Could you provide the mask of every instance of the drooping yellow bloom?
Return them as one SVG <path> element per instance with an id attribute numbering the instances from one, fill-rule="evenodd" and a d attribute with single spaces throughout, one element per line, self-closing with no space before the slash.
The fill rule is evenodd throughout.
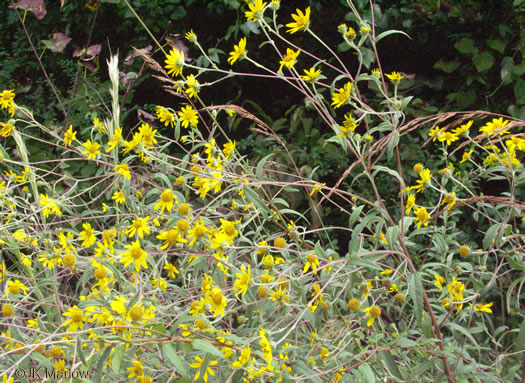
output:
<path id="1" fill-rule="evenodd" d="M 449 194 L 448 194 L 444 197 L 442 202 L 440 205 L 440 206 L 446 203 L 448 206 L 447 205 L 447 210 L 451 210 L 454 206 L 456 203 L 456 194 L 457 193 L 453 192 Z"/>
<path id="2" fill-rule="evenodd" d="M 398 72 L 393 72 L 390 74 L 385 74 L 392 82 L 392 83 L 396 84 L 400 82 L 404 77 Z"/>
<path id="3" fill-rule="evenodd" d="M 425 169 L 419 173 L 420 179 L 416 181 L 418 185 L 413 186 L 406 189 L 408 191 L 415 189 L 417 193 L 422 192 L 423 192 L 428 184 L 430 184 L 430 181 L 432 177 L 432 174 L 429 169 Z"/>
<path id="4" fill-rule="evenodd" d="M 168 69 L 168 75 L 177 76 L 181 74 L 183 69 L 184 61 L 185 60 L 183 51 L 179 51 L 177 48 L 173 48 L 166 57 L 165 64 L 165 68 Z"/>
<path id="5" fill-rule="evenodd" d="M 20 293 L 21 290 L 24 295 L 27 295 L 28 290 L 30 289 L 23 284 L 23 283 L 18 280 L 12 281 L 11 280 L 7 282 L 7 292 L 10 294 L 16 295 Z"/>
<path id="6" fill-rule="evenodd" d="M 116 201 L 119 204 L 123 204 L 125 201 L 126 200 L 123 191 L 118 191 L 113 194 L 112 199 Z"/>
<path id="7" fill-rule="evenodd" d="M 243 349 L 237 361 L 233 362 L 232 366 L 236 368 L 240 368 L 247 364 L 250 360 L 251 353 L 251 349 L 249 345 Z"/>
<path id="8" fill-rule="evenodd" d="M 245 15 L 248 21 L 252 20 L 252 21 L 256 22 L 262 17 L 264 8 L 267 4 L 268 3 L 261 1 L 263 0 L 254 0 L 254 2 L 249 4 L 248 3 L 249 11 L 245 11 Z"/>
<path id="9" fill-rule="evenodd" d="M 329 352 L 325 347 L 321 346 L 321 352 L 319 356 L 322 359 L 328 358 L 330 356 Z"/>
<path id="10" fill-rule="evenodd" d="M 162 124 L 163 122 L 165 126 L 171 125 L 172 129 L 174 126 L 176 121 L 175 120 L 173 113 L 171 113 L 168 109 L 161 107 L 163 106 L 158 106 L 157 105 L 156 110 L 157 117 Z"/>
<path id="11" fill-rule="evenodd" d="M 459 138 L 458 136 L 451 132 L 447 131 L 446 132 L 442 132 L 438 138 L 440 142 L 446 142 L 447 145 L 451 145 L 451 143 L 458 140 Z"/>
<path id="12" fill-rule="evenodd" d="M 105 150 L 107 154 L 109 152 L 118 146 L 122 140 L 122 128 L 117 128 L 113 135 L 113 136 L 112 140 L 108 141 L 109 148 Z"/>
<path id="13" fill-rule="evenodd" d="M 419 229 L 423 223 L 424 226 L 428 226 L 430 216 L 427 211 L 424 207 L 415 207 L 415 209 L 414 213 L 416 217 L 416 222 L 418 222 L 418 226 L 416 227 Z"/>
<path id="14" fill-rule="evenodd" d="M 194 33 L 192 29 L 190 29 L 190 31 L 185 34 L 185 38 L 191 43 L 196 43 L 197 41 L 197 37 L 195 33 Z"/>
<path id="15" fill-rule="evenodd" d="M 147 252 L 143 250 L 140 246 L 139 240 L 137 240 L 131 245 L 127 245 L 125 246 L 129 251 L 122 253 L 122 258 L 119 262 L 124 263 L 124 267 L 128 266 L 132 263 L 134 263 L 136 272 L 140 272 L 141 268 L 148 269 L 146 261 L 147 256 Z"/>
<path id="16" fill-rule="evenodd" d="M 304 273 L 309 272 L 307 271 L 311 268 L 315 275 L 316 273 L 317 275 L 317 270 L 320 266 L 318 258 L 316 254 L 311 254 L 307 255 L 307 261 L 304 267 L 303 272 Z"/>
<path id="17" fill-rule="evenodd" d="M 170 213 L 173 208 L 174 203 L 178 203 L 177 200 L 176 196 L 174 196 L 172 190 L 170 189 L 166 189 L 162 193 L 161 192 L 160 199 L 154 207 L 154 209 L 161 209 L 161 213 L 164 213 L 164 210 L 166 210 Z"/>
<path id="18" fill-rule="evenodd" d="M 352 132 L 360 125 L 356 123 L 354 116 L 353 118 L 352 113 L 348 113 L 344 115 L 344 118 L 343 125 L 341 129 L 343 133 Z"/>
<path id="19" fill-rule="evenodd" d="M 84 154 L 88 155 L 88 159 L 94 159 L 101 153 L 99 149 L 101 145 L 99 143 L 95 142 L 92 143 L 89 139 L 82 145 L 87 149 L 81 153 Z"/>
<path id="20" fill-rule="evenodd" d="M 484 136 L 489 135 L 502 135 L 510 132 L 506 129 L 502 129 L 510 122 L 508 120 L 504 120 L 501 116 L 499 119 L 494 119 L 490 122 L 487 123 L 487 124 L 480 128 L 480 131 Z"/>
<path id="21" fill-rule="evenodd" d="M 312 67 L 313 68 L 311 68 L 307 70 L 305 69 L 304 71 L 305 75 L 301 75 L 300 77 L 304 79 L 304 80 L 312 83 L 316 82 L 321 73 L 321 69 L 316 69 Z"/>
<path id="22" fill-rule="evenodd" d="M 224 315 L 226 304 L 227 306 L 227 300 L 222 293 L 222 289 L 215 287 L 206 295 L 206 299 L 207 303 L 211 305 L 210 311 L 212 311 L 215 318 L 219 315 Z"/>
<path id="23" fill-rule="evenodd" d="M 181 122 L 181 124 L 184 128 L 188 128 L 188 126 L 194 127 L 197 126 L 198 122 L 198 117 L 197 113 L 190 105 L 183 107 L 182 106 L 181 111 L 177 112 Z"/>
<path id="24" fill-rule="evenodd" d="M 4 91 L 0 93 L 0 108 L 3 109 L 7 109 L 7 111 L 11 117 L 13 117 L 15 112 L 14 96 L 15 98 L 14 90 L 4 90 Z"/>
<path id="25" fill-rule="evenodd" d="M 441 292 L 444 282 L 445 284 L 445 279 L 436 273 L 435 272 L 434 276 L 436 280 L 434 283 L 439 289 Z"/>
<path id="26" fill-rule="evenodd" d="M 228 54 L 231 56 L 227 60 L 232 66 L 237 60 L 241 60 L 246 57 L 246 37 L 242 37 L 244 38 L 241 38 L 238 45 L 234 45 L 234 50 Z"/>
<path id="27" fill-rule="evenodd" d="M 177 268 L 172 264 L 170 262 L 166 262 L 164 266 L 164 269 L 168 271 L 168 277 L 173 278 L 177 277 L 176 276 L 175 274 L 179 274 L 179 272 Z"/>
<path id="28" fill-rule="evenodd" d="M 263 353 L 263 357 L 266 361 L 269 366 L 272 362 L 272 352 L 271 345 L 267 338 L 265 334 L 265 331 L 262 327 L 259 332 L 261 339 L 262 340 L 258 342 L 261 346 L 261 350 Z"/>
<path id="29" fill-rule="evenodd" d="M 82 246 L 86 248 L 88 248 L 93 244 L 95 243 L 96 239 L 96 238 L 93 232 L 93 228 L 91 227 L 90 223 L 86 223 L 82 225 L 84 229 L 84 230 L 79 233 L 79 240 L 83 240 Z"/>
<path id="30" fill-rule="evenodd" d="M 177 229 L 178 228 L 171 228 L 170 230 L 166 231 L 161 231 L 159 235 L 155 238 L 165 241 L 161 247 L 162 251 L 163 250 L 176 243 L 187 243 L 187 240 L 182 237 Z"/>
<path id="31" fill-rule="evenodd" d="M 462 161 L 461 159 L 460 164 L 466 162 L 470 157 L 473 151 L 474 150 L 467 151 L 465 151 L 462 156 Z"/>
<path id="32" fill-rule="evenodd" d="M 344 104 L 350 97 L 351 92 L 352 84 L 351 82 L 347 82 L 345 85 L 332 95 L 332 104 L 331 104 L 334 108 L 334 109 L 338 108 Z"/>
<path id="33" fill-rule="evenodd" d="M 510 137 L 510 139 L 505 141 L 505 145 L 508 147 L 509 151 L 514 151 L 517 149 L 519 151 L 525 151 L 525 140 L 524 138 L 516 137 Z"/>
<path id="34" fill-rule="evenodd" d="M 137 148 L 140 144 L 142 141 L 142 135 L 138 132 L 137 132 L 133 135 L 133 139 L 130 141 L 124 141 L 124 144 L 123 153 L 126 154 L 132 150 L 138 151 Z"/>
<path id="35" fill-rule="evenodd" d="M 247 271 L 243 265 L 241 268 L 241 273 L 236 273 L 237 280 L 234 283 L 234 288 L 238 290 L 236 294 L 237 295 L 242 294 L 242 296 L 244 296 L 250 284 L 251 280 L 251 269 L 249 265 L 247 269 Z"/>
<path id="36" fill-rule="evenodd" d="M 132 221 L 132 224 L 127 228 L 126 233 L 127 233 L 129 238 L 133 237 L 136 233 L 137 233 L 140 238 L 144 238 L 144 235 L 149 235 L 150 233 L 150 228 L 151 228 L 148 224 L 149 216 L 148 216 L 144 218 L 142 218 L 138 217 Z"/>
<path id="37" fill-rule="evenodd" d="M 447 285 L 447 292 L 455 297 L 457 301 L 462 301 L 463 297 L 462 293 L 464 289 L 464 284 L 456 279 L 454 276 L 452 282 Z"/>
<path id="38" fill-rule="evenodd" d="M 0 136 L 5 137 L 9 137 L 14 129 L 15 129 L 14 125 L 8 123 L 4 123 L 0 122 L 0 126 L 1 128 L 0 132 Z"/>
<path id="39" fill-rule="evenodd" d="M 199 378 L 201 373 L 201 369 L 203 365 L 204 361 L 204 359 L 198 356 L 194 357 L 194 359 L 198 362 L 191 363 L 189 367 L 199 369 L 196 374 L 194 380 L 194 381 L 198 381 Z M 208 374 L 212 376 L 216 376 L 215 375 L 214 371 L 209 367 L 211 366 L 215 366 L 219 362 L 215 361 L 211 361 L 203 372 L 204 372 L 203 377 L 203 381 L 206 383 L 208 382 Z"/>
<path id="40" fill-rule="evenodd" d="M 80 328 L 81 330 L 86 319 L 84 316 L 84 312 L 75 305 L 73 308 L 69 308 L 67 312 L 61 315 L 70 318 L 62 326 L 69 326 L 67 330 L 69 332 L 76 332 Z"/>
<path id="41" fill-rule="evenodd" d="M 195 98 L 199 92 L 200 90 L 200 85 L 199 83 L 193 74 L 192 74 L 187 77 L 187 79 L 186 84 L 187 88 L 185 91 L 189 96 L 191 98 Z"/>
<path id="42" fill-rule="evenodd" d="M 300 54 L 300 50 L 297 50 L 295 53 L 292 49 L 288 48 L 287 47 L 287 52 L 282 61 L 280 61 L 280 66 L 279 70 L 282 70 L 283 66 L 285 66 L 288 68 L 292 68 L 294 65 L 299 54 Z"/>
<path id="43" fill-rule="evenodd" d="M 143 374 L 143 366 L 141 362 L 139 361 L 133 360 L 132 363 L 133 366 L 132 367 L 128 367 L 127 369 L 130 373 L 129 372 L 128 379 L 129 379 L 140 376 Z"/>
<path id="44" fill-rule="evenodd" d="M 492 311 L 490 308 L 493 304 L 493 302 L 483 305 L 482 303 L 480 303 L 474 306 L 474 310 L 481 312 L 492 313 Z"/>
<path id="45" fill-rule="evenodd" d="M 50 213 L 53 213 L 59 216 L 61 216 L 61 212 L 56 202 L 53 198 L 49 198 L 46 194 L 40 194 L 41 199 L 40 199 L 39 203 L 44 207 L 43 214 L 46 218 L 48 217 Z"/>
<path id="46" fill-rule="evenodd" d="M 440 137 L 440 136 L 444 130 L 444 128 L 439 128 L 439 126 L 435 126 L 437 127 L 432 128 L 428 134 L 431 137 L 433 137 L 433 141 L 434 141 Z"/>
<path id="47" fill-rule="evenodd" d="M 314 186 L 309 194 L 310 197 L 314 195 L 317 192 L 323 188 L 323 186 L 326 186 L 326 183 L 321 183 L 323 184 L 315 184 L 315 186 Z"/>
<path id="48" fill-rule="evenodd" d="M 289 23 L 285 26 L 291 28 L 286 31 L 292 34 L 299 31 L 306 30 L 308 27 L 310 23 L 310 7 L 306 8 L 304 15 L 301 10 L 297 9 L 296 10 L 297 14 L 293 14 L 291 15 L 295 22 Z"/>
<path id="49" fill-rule="evenodd" d="M 415 205 L 415 196 L 414 194 L 410 194 L 408 197 L 406 205 L 406 214 L 410 214 L 412 209 Z"/>
<path id="50" fill-rule="evenodd" d="M 367 323 L 367 327 L 369 327 L 374 323 L 375 319 L 381 315 L 381 309 L 377 306 L 373 306 L 371 307 L 366 308 L 363 310 L 366 314 L 366 317 L 370 316 L 370 317 Z"/>
<path id="51" fill-rule="evenodd" d="M 196 241 L 205 235 L 208 231 L 203 221 L 202 217 L 200 217 L 200 221 L 198 222 L 194 222 L 193 224 L 193 228 L 188 231 L 187 238 L 191 240 L 188 246 L 192 246 Z"/>
<path id="52" fill-rule="evenodd" d="M 235 149 L 235 141 L 229 141 L 223 145 L 223 153 L 225 156 L 228 160 L 231 154 Z"/>
<path id="53" fill-rule="evenodd" d="M 139 133 L 141 136 L 142 141 L 145 147 L 149 149 L 152 149 L 157 142 L 156 138 L 155 140 L 155 135 L 157 131 L 157 129 L 153 130 L 149 125 L 150 124 L 146 123 L 141 125 L 139 129 Z"/>
<path id="54" fill-rule="evenodd" d="M 131 177 L 128 164 L 120 164 L 116 166 L 115 167 L 115 171 L 119 174 L 123 175 L 125 179 L 130 180 Z"/>
<path id="55" fill-rule="evenodd" d="M 459 137 L 460 136 L 464 135 L 470 128 L 473 123 L 473 121 L 471 120 L 465 124 L 461 125 L 460 127 L 453 130 L 453 133 Z"/>

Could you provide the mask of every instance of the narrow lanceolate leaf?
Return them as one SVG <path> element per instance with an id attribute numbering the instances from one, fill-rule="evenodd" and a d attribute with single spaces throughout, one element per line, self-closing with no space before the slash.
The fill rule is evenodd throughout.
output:
<path id="1" fill-rule="evenodd" d="M 169 343 L 162 345 L 162 351 L 165 357 L 172 365 L 172 366 L 176 368 L 178 373 L 184 377 L 188 377 L 187 370 L 182 360 L 177 353 L 174 347 Z"/>
<path id="2" fill-rule="evenodd" d="M 409 277 L 409 294 L 413 302 L 416 319 L 420 328 L 422 323 L 423 307 L 422 287 L 421 274 L 420 272 L 414 272 Z"/>
<path id="3" fill-rule="evenodd" d="M 378 35 L 377 36 L 375 40 L 377 44 L 377 42 L 378 42 L 382 39 L 390 35 L 395 34 L 400 34 L 404 35 L 410 39 L 411 39 L 409 35 L 406 33 L 402 31 L 396 30 L 389 30 L 384 32 L 383 32 Z"/>
<path id="4" fill-rule="evenodd" d="M 193 341 L 193 347 L 197 350 L 203 351 L 212 355 L 219 358 L 224 359 L 224 355 L 223 354 L 220 350 L 210 343 L 206 341 L 200 339 Z"/>

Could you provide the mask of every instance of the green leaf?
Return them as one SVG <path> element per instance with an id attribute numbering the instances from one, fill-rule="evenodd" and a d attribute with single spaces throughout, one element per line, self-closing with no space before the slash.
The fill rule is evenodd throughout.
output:
<path id="1" fill-rule="evenodd" d="M 437 70 L 441 70 L 447 73 L 451 73 L 455 71 L 455 70 L 459 68 L 460 64 L 459 62 L 454 60 L 450 61 L 446 61 L 442 58 L 441 58 L 434 64 L 433 68 Z"/>
<path id="2" fill-rule="evenodd" d="M 341 42 L 343 43 L 338 44 L 337 49 L 338 53 L 344 52 L 349 50 L 352 47 L 345 41 Z"/>
<path id="3" fill-rule="evenodd" d="M 292 365 L 293 370 L 298 372 L 303 376 L 309 377 L 309 381 L 314 382 L 321 383 L 323 382 L 319 376 L 319 374 L 313 370 L 302 361 L 303 360 L 297 359 L 296 360 Z"/>
<path id="4" fill-rule="evenodd" d="M 392 34 L 402 34 L 411 39 L 409 35 L 402 31 L 398 30 L 389 30 L 384 32 L 383 32 L 376 36 L 376 40 L 375 38 L 376 43 L 378 42 L 385 37 L 386 37 Z"/>
<path id="5" fill-rule="evenodd" d="M 112 370 L 117 374 L 121 371 L 121 367 L 123 359 L 125 353 L 126 345 L 123 344 L 116 347 L 112 357 L 111 364 Z"/>
<path id="6" fill-rule="evenodd" d="M 518 337 L 517 337 L 515 342 L 514 343 L 514 348 L 516 352 L 522 351 L 525 347 L 525 321 L 522 321 L 519 332 Z"/>
<path id="7" fill-rule="evenodd" d="M 404 191 L 405 185 L 404 181 L 400 175 L 394 170 L 384 166 L 377 165 L 373 167 L 374 171 L 373 174 L 374 178 L 376 174 L 381 171 L 385 172 L 398 179 Z"/>
<path id="8" fill-rule="evenodd" d="M 176 368 L 178 373 L 184 377 L 188 377 L 188 374 L 185 366 L 182 360 L 181 360 L 173 346 L 169 343 L 167 343 L 162 346 L 162 351 L 164 355 L 172 365 Z"/>
<path id="9" fill-rule="evenodd" d="M 257 165 L 256 170 L 256 175 L 258 179 L 262 179 L 263 177 L 263 169 L 266 162 L 272 155 L 273 157 L 273 153 L 272 153 L 262 158 Z"/>
<path id="10" fill-rule="evenodd" d="M 258 195 L 249 187 L 244 186 L 244 189 L 245 195 L 248 201 L 253 203 L 262 214 L 267 218 L 269 214 L 269 210 L 266 204 L 262 202 Z"/>
<path id="11" fill-rule="evenodd" d="M 511 267 L 516 270 L 523 271 L 525 271 L 525 264 L 522 263 L 522 262 L 515 260 L 512 256 L 508 255 L 507 254 L 506 259 Z M 525 259 L 525 254 L 523 253 L 518 253 L 518 259 L 522 259 L 521 260 Z"/>
<path id="12" fill-rule="evenodd" d="M 487 43 L 489 47 L 499 52 L 499 53 L 503 53 L 505 49 L 506 45 L 503 41 L 499 40 L 486 40 Z"/>
<path id="13" fill-rule="evenodd" d="M 33 352 L 30 357 L 34 359 L 38 362 L 37 367 L 44 367 L 49 369 L 53 369 L 54 367 L 52 363 L 49 359 L 37 352 Z"/>
<path id="14" fill-rule="evenodd" d="M 250 33 L 259 34 L 259 29 L 258 24 L 250 20 L 240 26 L 241 31 L 247 36 L 251 35 L 250 34 Z"/>
<path id="15" fill-rule="evenodd" d="M 193 342 L 193 347 L 197 350 L 202 351 L 217 357 L 221 359 L 225 359 L 223 354 L 220 350 L 210 343 L 201 339 L 198 339 Z"/>
<path id="16" fill-rule="evenodd" d="M 102 374 L 105 369 L 104 370 L 104 365 L 106 362 L 111 353 L 112 348 L 114 347 L 111 345 L 106 347 L 97 354 L 102 356 L 99 357 L 101 358 L 95 358 L 99 361 L 98 362 L 96 366 L 96 372 L 93 378 L 93 381 L 99 383 L 97 382 L 102 382 Z"/>
<path id="17" fill-rule="evenodd" d="M 398 345 L 402 347 L 414 347 L 418 345 L 417 342 L 414 341 L 405 337 L 400 337 L 398 340 Z"/>
<path id="18" fill-rule="evenodd" d="M 476 93 L 474 89 L 470 89 L 466 90 L 462 90 L 457 93 L 456 92 L 455 98 L 457 105 L 459 109 L 465 109 L 472 105 L 476 100 Z"/>
<path id="19" fill-rule="evenodd" d="M 77 354 L 79 357 L 81 361 L 84 366 L 87 366 L 87 362 L 85 358 L 83 349 L 82 348 L 82 340 L 81 336 L 77 336 L 76 341 Z"/>
<path id="20" fill-rule="evenodd" d="M 375 375 L 371 367 L 366 363 L 364 363 L 358 367 L 358 369 L 360 373 L 363 377 L 366 383 L 375 383 Z"/>
<path id="21" fill-rule="evenodd" d="M 422 323 L 423 307 L 422 286 L 421 276 L 421 272 L 416 272 L 409 275 L 409 294 L 412 300 L 414 305 L 414 309 L 417 321 L 420 328 Z"/>
<path id="22" fill-rule="evenodd" d="M 186 11 L 185 7 L 181 5 L 181 6 L 176 7 L 170 15 L 171 19 L 174 20 L 179 20 L 185 17 L 186 15 Z"/>
<path id="23" fill-rule="evenodd" d="M 453 322 L 449 322 L 448 325 L 451 329 L 455 330 L 461 333 L 465 336 L 472 342 L 475 347 L 479 349 L 479 346 L 477 342 L 470 332 L 470 331 L 460 325 L 457 324 Z"/>
<path id="24" fill-rule="evenodd" d="M 432 338 L 432 322 L 430 316 L 431 315 L 424 315 L 422 319 L 422 330 L 424 335 L 428 338 Z"/>
<path id="25" fill-rule="evenodd" d="M 364 205 L 362 205 L 358 207 L 354 208 L 351 215 L 349 219 L 349 228 L 352 228 L 353 226 L 360 216 L 362 211 L 364 207 Z"/>
<path id="26" fill-rule="evenodd" d="M 400 137 L 398 131 L 395 131 L 392 136 L 387 145 L 387 157 L 388 161 L 390 161 L 393 155 L 393 151 L 396 146 L 398 145 Z"/>
<path id="27" fill-rule="evenodd" d="M 492 225 L 487 231 L 482 242 L 483 250 L 487 250 L 491 245 L 493 241 L 494 242 L 499 231 L 500 235 L 503 231 L 502 225 L 501 223 L 497 223 L 497 224 Z M 499 237 L 501 238 L 501 234 Z"/>
<path id="28" fill-rule="evenodd" d="M 489 53 L 487 52 L 483 52 L 479 54 L 475 54 L 472 59 L 473 62 L 478 72 L 483 72 L 488 70 L 494 65 L 495 61 L 495 58 Z"/>
<path id="29" fill-rule="evenodd" d="M 379 351 L 379 355 L 382 361 L 383 360 L 384 360 L 386 369 L 388 370 L 390 374 L 403 381 L 405 380 L 405 378 L 401 373 L 398 367 L 396 362 L 392 356 L 391 352 L 387 351 Z"/>
<path id="30" fill-rule="evenodd" d="M 409 377 L 408 376 L 407 382 L 411 383 L 412 382 L 418 382 L 421 380 L 416 380 L 416 378 L 420 376 L 426 371 L 435 366 L 439 359 L 435 358 L 431 358 L 431 359 L 426 361 L 426 362 L 419 364 Z"/>
<path id="31" fill-rule="evenodd" d="M 353 255 L 346 259 L 348 259 L 348 263 L 351 265 L 360 266 L 366 268 L 364 269 L 369 269 L 382 270 L 383 268 L 372 261 L 369 260 L 364 257 L 361 257 L 357 255 Z"/>
<path id="32" fill-rule="evenodd" d="M 457 50 L 461 53 L 464 54 L 468 54 L 472 53 L 474 49 L 475 41 L 469 38 L 461 38 L 461 39 L 457 41 L 454 45 Z"/>
<path id="33" fill-rule="evenodd" d="M 368 69 L 370 69 L 371 64 L 375 61 L 376 57 L 375 58 L 375 53 L 370 49 L 365 47 L 361 47 L 361 51 L 363 58 L 362 64 Z"/>

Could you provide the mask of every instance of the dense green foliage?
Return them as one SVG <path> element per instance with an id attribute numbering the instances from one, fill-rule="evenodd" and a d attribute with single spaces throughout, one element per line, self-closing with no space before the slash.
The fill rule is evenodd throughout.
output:
<path id="1" fill-rule="evenodd" d="M 261 382 L 309 380 L 316 381 L 516 382 L 523 378 L 525 331 L 523 322 L 525 174 L 523 167 L 525 148 L 524 1 L 473 1 L 407 0 L 307 1 L 171 0 L 117 0 L 51 3 L 23 0 L 0 10 L 4 28 L 0 38 L 0 171 L 1 314 L 0 371 L 5 382 L 17 369 L 35 366 L 91 372 L 86 382 L 133 380 L 139 383 L 206 381 Z"/>

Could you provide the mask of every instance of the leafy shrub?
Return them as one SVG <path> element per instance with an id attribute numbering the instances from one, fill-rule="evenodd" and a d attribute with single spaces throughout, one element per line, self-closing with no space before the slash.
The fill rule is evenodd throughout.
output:
<path id="1" fill-rule="evenodd" d="M 397 72 L 365 71 L 363 52 L 375 52 L 369 63 L 380 65 L 375 43 L 399 31 L 380 31 L 353 8 L 357 24 L 338 26 L 341 41 L 361 59 L 357 71 L 350 71 L 330 47 L 314 33 L 317 21 L 309 8 L 297 10 L 292 16 L 278 16 L 279 2 L 264 3 L 258 0 L 245 6 L 245 15 L 267 38 L 276 58 L 271 68 L 251 59 L 251 40 L 241 39 L 229 54 L 228 65 L 235 67 L 241 59 L 261 72 L 240 72 L 236 75 L 264 75 L 284 81 L 304 98 L 307 108 L 295 107 L 289 120 L 297 131 L 312 127 L 303 113 L 307 109 L 331 134 L 315 135 L 329 151 L 341 150 L 349 161 L 332 185 L 321 182 L 326 160 L 335 153 L 319 153 L 318 163 L 306 171 L 294 161 L 304 153 L 281 139 L 266 122 L 236 104 L 205 106 L 199 96 L 231 77 L 230 67 L 221 66 L 221 52 L 210 58 L 192 30 L 185 37 L 208 60 L 205 68 L 187 63 L 182 51 L 173 47 L 159 63 L 142 51 L 136 51 L 173 93 L 186 100 L 179 109 L 159 104 L 153 112 L 170 133 L 162 136 L 151 120 L 127 127 L 121 119 L 119 65 L 115 56 L 108 63 L 111 118 L 99 120 L 82 130 L 73 126 L 56 129 L 39 122 L 28 108 L 15 102 L 15 93 L 6 89 L 0 96 L 0 105 L 6 114 L 0 133 L 17 151 L 0 148 L 6 180 L 2 182 L 2 315 L 2 368 L 4 380 L 12 379 L 17 368 L 44 367 L 62 374 L 86 371 L 90 381 L 134 379 L 138 382 L 165 381 L 372 381 L 383 378 L 393 381 L 518 381 L 525 330 L 520 321 L 524 263 L 522 246 L 523 204 L 519 198 L 524 182 L 522 159 L 525 141 L 518 132 L 524 121 L 483 112 L 451 113 L 407 121 L 405 111 L 412 98 L 399 91 L 404 77 Z M 282 154 L 250 163 L 223 128 L 242 118 L 253 123 L 252 134 Z M 328 58 L 313 57 L 292 42 L 297 33 L 326 49 Z M 47 146 L 55 157 L 36 161 L 26 147 L 35 140 Z M 498 195 L 482 195 L 480 183 L 499 181 L 505 190 Z M 419 144 L 418 164 L 404 150 Z M 340 186 L 351 175 L 350 190 Z"/>

